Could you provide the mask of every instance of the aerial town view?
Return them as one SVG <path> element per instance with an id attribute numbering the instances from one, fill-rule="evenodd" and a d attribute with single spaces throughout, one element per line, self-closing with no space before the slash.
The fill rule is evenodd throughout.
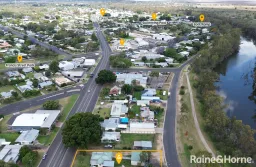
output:
<path id="1" fill-rule="evenodd" d="M 0 167 L 256 167 L 256 156 L 256 0 L 112 0 L 0 0 Z"/>

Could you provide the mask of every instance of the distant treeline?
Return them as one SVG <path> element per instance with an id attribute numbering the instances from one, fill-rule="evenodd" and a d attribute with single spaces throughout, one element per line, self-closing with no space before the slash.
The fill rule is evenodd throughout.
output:
<path id="1" fill-rule="evenodd" d="M 239 120 L 233 117 L 229 118 L 224 111 L 225 107 L 222 97 L 216 94 L 216 88 L 214 83 L 218 80 L 219 76 L 215 71 L 214 73 L 214 68 L 225 59 L 233 54 L 238 50 L 240 42 L 241 30 L 237 28 L 232 28 L 232 26 L 226 23 L 223 25 L 218 25 L 221 27 L 225 26 L 225 29 L 219 31 L 220 35 L 214 37 L 213 41 L 211 46 L 203 49 L 200 52 L 201 56 L 196 59 L 192 65 L 192 71 L 197 75 L 192 79 L 195 80 L 193 85 L 196 89 L 198 93 L 197 94 L 201 104 L 201 112 L 204 119 L 205 130 L 209 135 L 213 142 L 216 148 L 221 154 L 230 155 L 233 157 L 252 157 L 254 160 L 256 157 L 256 142 L 254 138 L 255 130 L 249 126 L 244 124 Z M 239 167 L 248 166 L 248 164 L 232 164 L 232 167 Z M 220 19 L 216 21 L 221 22 Z"/>

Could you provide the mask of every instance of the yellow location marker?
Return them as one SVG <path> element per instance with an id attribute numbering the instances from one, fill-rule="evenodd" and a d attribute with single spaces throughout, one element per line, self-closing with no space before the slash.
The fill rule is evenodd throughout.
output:
<path id="1" fill-rule="evenodd" d="M 205 18 L 205 17 L 202 13 L 199 17 L 200 21 L 203 22 Z"/>
<path id="2" fill-rule="evenodd" d="M 107 11 L 103 8 L 100 9 L 100 13 L 103 17 L 104 16 L 106 12 Z"/>
<path id="3" fill-rule="evenodd" d="M 18 62 L 21 63 L 22 61 L 22 56 L 20 54 L 17 58 Z"/>
<path id="4" fill-rule="evenodd" d="M 116 153 L 116 160 L 118 164 L 120 164 L 122 160 L 123 156 L 121 152 L 117 152 L 119 153 Z"/>
<path id="5" fill-rule="evenodd" d="M 122 37 L 120 40 L 120 45 L 122 45 L 123 46 L 125 42 L 125 41 Z"/>
<path id="6" fill-rule="evenodd" d="M 155 20 L 156 20 L 157 16 L 157 14 L 156 13 L 152 13 L 152 19 Z"/>

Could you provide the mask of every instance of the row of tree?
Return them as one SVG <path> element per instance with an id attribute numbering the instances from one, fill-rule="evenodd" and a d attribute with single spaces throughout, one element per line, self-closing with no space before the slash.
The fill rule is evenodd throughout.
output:
<path id="1" fill-rule="evenodd" d="M 236 120 L 235 118 L 231 118 L 227 117 L 224 111 L 225 107 L 223 103 L 223 99 L 218 95 L 216 93 L 216 88 L 214 84 L 218 79 L 218 73 L 214 72 L 214 68 L 225 59 L 237 51 L 239 47 L 240 41 L 240 36 L 241 32 L 240 29 L 230 28 L 223 33 L 219 36 L 215 37 L 212 43 L 212 48 L 205 48 L 200 51 L 200 58 L 197 58 L 192 65 L 192 69 L 198 76 L 194 78 L 196 81 L 194 85 L 193 85 L 197 90 L 202 107 L 202 112 L 205 122 L 205 129 L 209 134 L 215 144 L 216 148 L 222 153 L 226 155 L 230 155 L 236 157 L 251 157 L 256 158 L 256 142 L 254 138 L 255 131 L 248 126 L 243 124 L 240 120 Z M 242 164 L 237 165 L 233 164 L 233 166 L 242 166 Z"/>

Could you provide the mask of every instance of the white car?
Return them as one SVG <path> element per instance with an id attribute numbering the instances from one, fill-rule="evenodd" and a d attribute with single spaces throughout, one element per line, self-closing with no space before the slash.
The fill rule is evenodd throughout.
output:
<path id="1" fill-rule="evenodd" d="M 88 93 L 90 93 L 90 90 L 88 90 Z"/>
<path id="2" fill-rule="evenodd" d="M 44 154 L 42 159 L 45 160 L 47 155 L 48 154 Z"/>

